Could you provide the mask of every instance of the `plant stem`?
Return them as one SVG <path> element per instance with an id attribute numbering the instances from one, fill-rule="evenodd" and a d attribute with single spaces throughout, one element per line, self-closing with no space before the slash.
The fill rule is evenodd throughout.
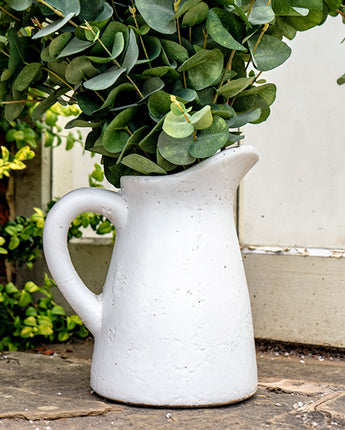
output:
<path id="1" fill-rule="evenodd" d="M 146 59 L 149 60 L 149 57 L 145 46 L 144 41 L 141 34 L 140 35 L 140 30 L 136 17 L 136 8 L 134 7 L 129 7 L 129 9 L 131 13 L 137 29 L 139 30 L 139 37 Z M 152 68 L 151 63 L 149 63 L 149 67 Z"/>
<path id="2" fill-rule="evenodd" d="M 44 99 L 28 99 L 24 100 L 20 100 L 6 101 L 0 101 L 0 105 L 6 105 L 22 103 L 35 102 L 40 102 Z"/>
<path id="3" fill-rule="evenodd" d="M 236 52 L 236 50 L 232 50 L 232 51 L 229 57 L 226 67 L 224 71 L 220 82 L 218 86 L 218 89 L 223 85 L 225 77 L 227 71 L 231 71 L 232 67 L 232 62 Z M 217 92 L 214 97 L 213 102 L 215 104 L 217 102 L 218 94 Z"/>
<path id="4" fill-rule="evenodd" d="M 191 122 L 187 114 L 183 109 L 180 104 L 177 100 L 176 96 L 172 95 L 170 95 L 170 98 L 173 104 L 177 106 L 179 110 L 183 113 L 183 115 L 189 124 Z M 197 139 L 195 131 L 193 129 L 193 138 L 195 142 Z"/>
<path id="5" fill-rule="evenodd" d="M 54 76 L 63 82 L 65 85 L 66 86 L 72 90 L 73 90 L 73 87 L 66 81 L 57 74 L 51 70 L 45 67 L 43 67 L 41 68 Z"/>
<path id="6" fill-rule="evenodd" d="M 176 21 L 177 29 L 179 44 L 182 45 L 181 35 L 180 31 L 179 18 L 177 18 Z M 181 0 L 174 0 L 174 12 L 177 13 L 178 11 L 178 7 L 180 3 Z"/>
<path id="7" fill-rule="evenodd" d="M 118 20 L 119 18 L 119 16 L 115 5 L 114 0 L 111 0 L 113 10 L 114 10 L 115 15 Z"/>
<path id="8" fill-rule="evenodd" d="M 251 0 L 249 7 L 249 9 L 247 13 L 247 17 L 248 19 L 250 15 L 253 7 L 256 0 Z"/>
<path id="9" fill-rule="evenodd" d="M 38 3 L 40 3 L 45 6 L 52 10 L 54 13 L 62 18 L 65 18 L 65 15 L 60 11 L 52 6 L 44 0 L 37 0 Z M 73 20 L 69 20 L 69 23 L 73 26 L 77 28 L 79 26 L 72 21 Z"/>
<path id="10" fill-rule="evenodd" d="M 338 9 L 337 8 L 337 12 L 344 18 L 345 18 L 345 14 Z"/>
<path id="11" fill-rule="evenodd" d="M 19 22 L 20 22 L 20 19 L 15 16 L 8 11 L 2 6 L 0 6 L 0 8 L 1 10 L 12 18 Z"/>
<path id="12" fill-rule="evenodd" d="M 254 54 L 262 38 L 269 27 L 269 24 L 267 23 L 265 24 L 264 24 L 263 28 L 256 42 L 252 51 L 252 54 Z"/>
<path id="13" fill-rule="evenodd" d="M 203 45 L 203 49 L 206 49 L 207 39 L 208 35 L 208 31 L 207 33 L 203 28 L 204 41 Z"/>
<path id="14" fill-rule="evenodd" d="M 126 76 L 127 78 L 134 87 L 141 98 L 143 99 L 144 97 L 143 95 L 135 83 L 130 77 L 127 73 Z M 101 40 L 99 37 L 97 40 L 108 55 L 110 58 L 112 55 L 111 53 L 105 45 Z M 94 31 L 88 22 L 85 22 L 88 29 L 89 30 L 95 35 L 95 33 Z M 118 67 L 121 68 L 121 66 L 119 62 L 115 59 L 113 59 L 112 62 L 114 64 Z"/>

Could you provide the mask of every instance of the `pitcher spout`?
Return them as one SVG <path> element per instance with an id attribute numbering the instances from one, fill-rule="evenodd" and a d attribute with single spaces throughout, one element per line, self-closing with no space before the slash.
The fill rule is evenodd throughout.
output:
<path id="1" fill-rule="evenodd" d="M 216 190 L 221 193 L 226 192 L 234 195 L 240 182 L 249 170 L 255 165 L 259 158 L 256 148 L 249 145 L 241 145 L 243 146 L 233 147 L 220 152 L 182 173 L 185 175 L 184 179 L 193 181 L 199 185 L 206 182 L 208 189 Z"/>

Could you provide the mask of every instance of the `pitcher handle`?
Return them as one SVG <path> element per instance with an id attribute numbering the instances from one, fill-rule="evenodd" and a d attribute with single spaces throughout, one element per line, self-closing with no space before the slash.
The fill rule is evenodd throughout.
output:
<path id="1" fill-rule="evenodd" d="M 63 295 L 94 336 L 98 333 L 102 325 L 102 294 L 97 295 L 88 289 L 78 275 L 72 263 L 67 246 L 67 236 L 69 227 L 74 218 L 85 212 L 92 211 L 105 216 L 113 223 L 118 233 L 124 227 L 127 217 L 127 206 L 121 192 L 117 192 L 96 188 L 81 188 L 69 193 L 61 199 L 53 206 L 48 215 L 45 224 L 43 238 L 43 245 L 46 261 L 51 274 Z"/>

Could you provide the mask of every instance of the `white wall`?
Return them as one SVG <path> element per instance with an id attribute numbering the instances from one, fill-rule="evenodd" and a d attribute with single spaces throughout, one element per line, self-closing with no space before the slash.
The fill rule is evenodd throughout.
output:
<path id="1" fill-rule="evenodd" d="M 279 68 L 262 75 L 269 82 L 277 83 L 277 100 L 272 106 L 272 113 L 267 121 L 259 125 L 245 126 L 245 143 L 254 145 L 259 150 L 260 160 L 256 167 L 247 175 L 242 188 L 240 204 L 240 240 L 243 245 L 295 246 L 325 248 L 345 248 L 345 86 L 337 86 L 336 79 L 345 72 L 345 43 L 340 43 L 345 35 L 345 26 L 339 17 L 330 19 L 323 25 L 297 35 L 293 41 L 287 41 L 292 48 L 292 56 Z"/>

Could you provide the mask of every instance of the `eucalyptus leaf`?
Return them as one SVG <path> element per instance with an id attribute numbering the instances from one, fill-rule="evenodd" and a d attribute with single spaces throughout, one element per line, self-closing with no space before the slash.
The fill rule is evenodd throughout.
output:
<path id="1" fill-rule="evenodd" d="M 128 74 L 137 62 L 139 54 L 139 49 L 137 43 L 135 34 L 133 30 L 131 28 L 130 32 L 129 37 L 128 47 L 127 45 L 126 53 L 122 62 L 122 67 L 126 69 Z"/>
<path id="2" fill-rule="evenodd" d="M 103 28 L 108 22 L 112 16 L 114 12 L 114 11 L 111 5 L 106 2 L 103 2 L 103 8 L 102 12 L 92 19 L 89 21 L 93 24 L 96 24 L 99 28 Z M 79 14 L 79 19 L 81 20 L 80 16 Z"/>
<path id="3" fill-rule="evenodd" d="M 179 4 L 178 10 L 175 14 L 174 17 L 175 19 L 180 17 L 187 12 L 192 8 L 202 1 L 203 0 L 182 0 Z"/>
<path id="4" fill-rule="evenodd" d="M 127 125 L 130 120 L 134 117 L 137 111 L 136 108 L 128 108 L 117 115 L 112 121 L 106 128 L 102 137 L 102 143 L 107 150 L 112 153 L 121 152 L 129 137 L 128 132 L 123 130 Z"/>
<path id="5" fill-rule="evenodd" d="M 337 81 L 338 85 L 342 85 L 345 84 L 345 73 L 337 79 Z"/>
<path id="6" fill-rule="evenodd" d="M 182 24 L 182 26 L 192 27 L 196 25 L 201 24 L 207 17 L 209 9 L 208 5 L 204 2 L 201 2 L 196 5 L 188 10 L 183 17 Z"/>
<path id="7" fill-rule="evenodd" d="M 143 73 L 144 76 L 159 77 L 161 77 L 166 76 L 170 78 L 175 79 L 179 78 L 179 74 L 176 70 L 169 66 L 160 66 L 156 67 L 153 67 L 145 70 Z"/>
<path id="8" fill-rule="evenodd" d="M 257 69 L 261 71 L 266 71 L 274 69 L 282 64 L 290 57 L 291 53 L 291 48 L 284 42 L 272 36 L 264 35 L 257 46 L 257 41 L 259 36 L 255 35 L 248 40 L 248 44 L 252 55 L 254 64 Z M 254 50 L 255 46 L 256 48 L 255 53 Z"/>
<path id="9" fill-rule="evenodd" d="M 100 39 L 101 43 L 96 43 L 90 51 L 90 55 L 95 56 L 104 56 L 105 52 L 104 48 L 105 46 L 108 51 L 112 52 L 114 45 L 114 40 L 118 32 L 122 33 L 124 41 L 124 45 L 127 46 L 129 37 L 129 30 L 126 25 L 120 22 L 116 21 L 111 21 L 106 27 L 102 33 Z"/>
<path id="10" fill-rule="evenodd" d="M 37 76 L 41 70 L 41 63 L 37 63 L 33 62 L 35 63 L 30 63 L 25 66 L 24 67 L 19 73 L 16 78 L 13 84 L 13 88 L 18 91 L 24 91 L 31 83 Z"/>
<path id="11" fill-rule="evenodd" d="M 168 161 L 176 165 L 187 165 L 191 164 L 195 161 L 195 157 L 191 156 L 189 153 L 189 149 L 194 141 L 192 135 L 184 138 L 175 138 L 168 135 L 163 131 L 159 134 L 158 143 L 158 149 L 161 155 Z"/>
<path id="12" fill-rule="evenodd" d="M 35 120 L 39 120 L 44 113 L 52 106 L 56 103 L 57 99 L 57 96 L 58 95 L 54 94 L 49 96 L 35 107 L 32 113 L 32 119 Z"/>
<path id="13" fill-rule="evenodd" d="M 255 8 L 254 6 L 249 17 L 249 22 L 253 25 L 260 25 L 272 22 L 275 18 L 275 14 L 270 6 L 257 6 Z"/>
<path id="14" fill-rule="evenodd" d="M 209 157 L 213 155 L 226 144 L 230 133 L 224 132 L 223 133 L 207 134 L 198 137 L 197 141 L 192 143 L 189 149 L 189 153 L 192 157 L 199 158 L 205 158 Z"/>
<path id="15" fill-rule="evenodd" d="M 248 78 L 240 78 L 232 80 L 228 82 L 224 85 L 218 89 L 218 93 L 223 96 L 227 98 L 231 98 L 239 94 L 240 93 L 254 82 L 255 77 L 252 77 Z"/>
<path id="16" fill-rule="evenodd" d="M 80 12 L 80 0 L 45 0 L 48 4 L 57 9 L 65 16 L 71 13 L 75 14 L 77 16 Z"/>
<path id="17" fill-rule="evenodd" d="M 205 129 L 211 126 L 213 122 L 213 117 L 211 111 L 211 107 L 208 105 L 203 107 L 203 108 L 192 115 L 190 120 L 195 130 L 200 130 Z"/>
<path id="18" fill-rule="evenodd" d="M 157 160 L 157 164 L 161 167 L 167 172 L 169 172 L 175 170 L 178 166 L 172 163 L 167 160 L 162 156 L 157 147 L 156 156 Z"/>
<path id="19" fill-rule="evenodd" d="M 299 31 L 305 31 L 319 25 L 324 21 L 325 17 L 323 8 L 321 9 L 319 8 L 314 10 L 309 10 L 307 17 L 290 16 L 286 17 L 287 23 Z M 324 6 L 322 0 L 320 1 L 320 5 Z"/>
<path id="20" fill-rule="evenodd" d="M 92 130 L 88 133 L 88 134 L 85 140 L 85 150 L 92 152 L 100 153 L 103 155 L 106 155 L 112 157 L 118 156 L 117 155 L 112 154 L 105 150 L 102 144 L 101 133 L 101 131 L 97 128 Z M 100 152 L 98 150 L 99 147 L 100 151 Z"/>
<path id="21" fill-rule="evenodd" d="M 17 11 L 23 11 L 29 7 L 30 7 L 33 1 L 34 0 L 6 0 L 6 3 L 13 9 Z"/>
<path id="22" fill-rule="evenodd" d="M 142 139 L 147 133 L 148 129 L 148 126 L 144 126 L 134 131 L 134 133 L 130 136 L 117 159 L 117 164 L 119 164 L 124 156 L 133 149 L 133 148 L 138 147 L 139 143 Z"/>
<path id="23" fill-rule="evenodd" d="M 4 110 L 4 114 L 5 118 L 8 122 L 13 121 L 19 117 L 23 110 L 25 106 L 25 103 L 19 101 L 23 98 L 22 93 L 21 93 L 17 91 L 13 91 L 13 96 L 11 97 L 7 97 L 6 101 L 8 102 L 12 102 L 13 103 L 6 104 Z"/>
<path id="24" fill-rule="evenodd" d="M 75 16 L 75 12 L 72 12 L 67 14 L 64 18 L 59 19 L 53 23 L 48 25 L 49 26 L 44 27 L 37 32 L 37 33 L 32 36 L 32 39 L 35 39 L 47 36 L 54 33 L 67 24 L 69 20 Z"/>
<path id="25" fill-rule="evenodd" d="M 80 108 L 84 114 L 91 116 L 99 109 L 101 101 L 100 100 L 93 92 L 89 91 L 85 91 L 81 92 L 81 90 L 77 95 L 77 102 Z"/>
<path id="26" fill-rule="evenodd" d="M 118 32 L 116 33 L 115 33 L 113 45 L 112 50 L 111 49 L 112 57 L 110 58 L 114 59 L 118 57 L 122 52 L 124 48 L 125 44 L 125 42 L 124 37 L 122 32 Z"/>
<path id="27" fill-rule="evenodd" d="M 102 0 L 94 0 L 90 1 L 90 0 L 85 1 L 85 0 L 80 2 L 80 9 L 79 18 L 80 22 L 85 22 L 85 21 L 89 22 L 96 21 L 98 16 L 99 16 L 103 13 L 106 3 Z"/>
<path id="28" fill-rule="evenodd" d="M 176 89 L 172 91 L 173 95 L 175 95 L 179 101 L 185 102 L 190 102 L 194 101 L 197 97 L 197 92 L 194 90 L 186 88 L 182 88 L 180 89 Z"/>
<path id="29" fill-rule="evenodd" d="M 269 106 L 272 104 L 275 99 L 276 93 L 276 86 L 273 84 L 266 84 L 258 87 L 254 87 L 248 90 L 243 91 L 242 93 L 238 95 L 233 106 L 237 112 L 241 113 L 244 112 L 250 112 L 256 109 L 260 108 L 261 112 L 260 116 L 257 120 L 252 122 L 256 124 L 266 120 L 270 112 Z"/>
<path id="30" fill-rule="evenodd" d="M 89 59 L 85 56 L 79 56 L 81 57 L 76 57 L 67 65 L 65 73 L 66 80 L 72 84 L 76 84 L 80 83 L 84 79 L 90 79 L 96 76 L 100 73 L 98 69 L 93 66 Z"/>
<path id="31" fill-rule="evenodd" d="M 159 32 L 165 34 L 173 34 L 176 30 L 176 21 L 172 18 L 174 18 L 174 14 L 173 3 L 171 0 L 135 0 L 135 4 L 143 18 L 150 27 Z"/>
<path id="32" fill-rule="evenodd" d="M 203 89 L 214 83 L 222 72 L 224 57 L 222 52 L 218 49 L 209 50 L 203 49 L 195 54 L 181 65 L 178 70 L 180 72 L 187 72 L 188 79 L 191 87 L 197 90 Z"/>
<path id="33" fill-rule="evenodd" d="M 110 136 L 112 132 L 112 130 L 122 128 L 126 128 L 128 124 L 136 115 L 138 110 L 137 107 L 130 107 L 132 108 L 127 108 L 116 115 L 116 117 L 112 120 L 110 124 L 107 128 L 104 134 L 103 138 L 104 138 L 109 135 Z"/>
<path id="34" fill-rule="evenodd" d="M 16 31 L 11 27 L 8 32 L 8 41 L 10 52 L 10 56 L 8 62 L 8 71 L 10 75 L 12 75 L 17 72 L 18 68 L 24 63 L 24 57 L 23 48 Z"/>
<path id="35" fill-rule="evenodd" d="M 228 140 L 229 136 L 228 127 L 226 121 L 222 118 L 218 116 L 215 116 L 212 125 L 204 130 L 203 130 L 198 133 L 197 140 L 193 142 L 189 149 L 189 154 L 196 158 L 205 158 L 209 157 L 213 155 L 220 149 L 225 145 Z"/>
<path id="36" fill-rule="evenodd" d="M 261 114 L 261 110 L 262 109 L 258 108 L 248 112 L 237 113 L 237 114 L 233 121 L 230 122 L 229 126 L 232 128 L 239 128 L 248 123 L 254 122 L 258 120 L 260 118 Z"/>
<path id="37" fill-rule="evenodd" d="M 74 54 L 79 53 L 91 47 L 94 43 L 87 40 L 81 40 L 75 37 L 65 46 L 58 56 L 58 58 L 61 58 L 73 55 Z"/>
<path id="38" fill-rule="evenodd" d="M 139 147 L 144 151 L 153 154 L 155 154 L 157 149 L 157 144 L 159 136 L 161 132 L 164 119 L 163 117 L 139 143 Z"/>
<path id="39" fill-rule="evenodd" d="M 121 177 L 127 175 L 131 174 L 132 170 L 126 166 L 125 166 L 121 164 L 114 164 L 113 158 L 111 157 L 104 156 L 102 158 L 104 166 L 104 172 L 106 177 L 109 182 L 117 188 L 121 188 Z"/>
<path id="40" fill-rule="evenodd" d="M 100 110 L 114 107 L 114 106 L 118 99 L 128 99 L 131 94 L 136 93 L 136 89 L 135 88 L 132 84 L 128 83 L 122 83 L 111 90 L 107 96 L 106 100 L 104 102 L 99 109 Z"/>
<path id="41" fill-rule="evenodd" d="M 297 30 L 285 21 L 287 20 L 282 17 L 276 16 L 276 27 L 281 31 L 282 35 L 291 40 L 296 36 Z"/>
<path id="42" fill-rule="evenodd" d="M 176 115 L 172 112 L 169 112 L 165 118 L 163 125 L 163 129 L 167 135 L 176 138 L 184 138 L 191 135 L 194 131 L 194 127 L 187 118 L 183 115 Z M 163 157 L 165 155 L 162 153 Z"/>
<path id="43" fill-rule="evenodd" d="M 126 70 L 125 68 L 118 68 L 116 65 L 106 71 L 84 82 L 84 87 L 88 89 L 97 91 L 106 89 L 113 85 L 117 80 Z"/>
<path id="44" fill-rule="evenodd" d="M 140 59 L 142 60 L 137 60 L 136 64 L 141 64 L 152 61 L 159 57 L 159 56 L 161 52 L 161 45 L 160 40 L 156 37 L 150 36 L 146 36 L 144 39 L 144 44 L 146 48 L 146 53 L 148 58 Z"/>
<path id="45" fill-rule="evenodd" d="M 48 48 L 49 56 L 53 58 L 57 57 L 72 37 L 72 33 L 68 32 L 61 34 L 52 40 Z"/>
<path id="46" fill-rule="evenodd" d="M 169 59 L 177 61 L 178 63 L 182 63 L 188 59 L 189 55 L 187 49 L 183 46 L 176 42 L 171 40 L 167 40 L 163 39 L 161 43 L 167 55 L 168 55 Z"/>
<path id="47" fill-rule="evenodd" d="M 150 95 L 147 103 L 148 109 L 151 116 L 157 122 L 169 112 L 170 108 L 170 103 L 171 103 L 169 94 L 163 91 L 158 91 Z"/>
<path id="48" fill-rule="evenodd" d="M 243 51 L 247 49 L 244 46 L 235 40 L 234 38 L 224 26 L 221 20 L 214 9 L 211 9 L 208 13 L 206 24 L 206 28 L 209 34 L 215 42 L 224 47 L 230 49 L 238 50 Z"/>
<path id="49" fill-rule="evenodd" d="M 67 61 L 54 61 L 49 63 L 48 68 L 48 73 L 49 77 L 53 84 L 62 86 L 61 85 L 65 83 L 65 75 L 66 69 L 68 64 Z"/>
<path id="50" fill-rule="evenodd" d="M 237 116 L 235 111 L 231 105 L 225 103 L 223 104 L 212 104 L 211 107 L 211 111 L 213 115 L 216 115 L 222 117 L 220 118 L 229 119 L 233 119 Z"/>
<path id="51" fill-rule="evenodd" d="M 148 174 L 154 173 L 164 175 L 167 173 L 164 169 L 149 159 L 145 157 L 138 154 L 130 154 L 122 159 L 121 163 L 126 166 L 145 175 L 150 175 Z"/>
<path id="52" fill-rule="evenodd" d="M 129 136 L 128 132 L 123 130 L 113 129 L 109 132 L 106 135 L 108 128 L 107 128 L 102 138 L 102 144 L 105 149 L 111 153 L 120 153 L 123 149 L 127 142 L 129 138 Z"/>
<path id="53" fill-rule="evenodd" d="M 152 94 L 160 90 L 164 87 L 164 82 L 158 77 L 153 77 L 145 80 L 142 90 L 143 100 L 142 98 L 141 102 Z"/>

